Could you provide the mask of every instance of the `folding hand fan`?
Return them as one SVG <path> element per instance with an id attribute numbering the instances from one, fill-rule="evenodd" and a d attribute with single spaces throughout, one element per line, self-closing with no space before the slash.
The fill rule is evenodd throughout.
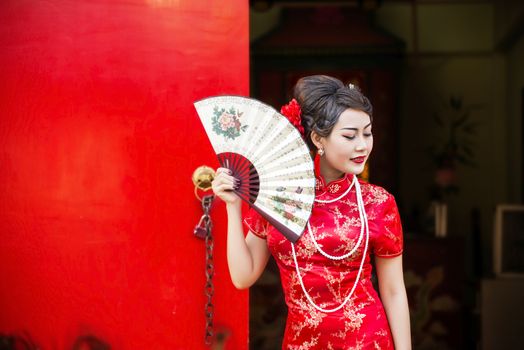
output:
<path id="1" fill-rule="evenodd" d="M 221 166 L 231 169 L 234 177 L 240 180 L 239 189 L 234 191 L 283 234 L 288 240 L 295 242 L 302 234 L 311 213 L 315 192 L 314 166 L 307 146 L 296 128 L 283 116 L 269 106 L 257 100 L 238 96 L 215 96 L 195 102 L 196 109 Z"/>

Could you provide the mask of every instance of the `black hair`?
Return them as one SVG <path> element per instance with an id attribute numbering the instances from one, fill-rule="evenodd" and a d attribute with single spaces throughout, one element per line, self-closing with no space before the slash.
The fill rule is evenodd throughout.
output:
<path id="1" fill-rule="evenodd" d="M 338 79 L 324 75 L 313 75 L 304 77 L 298 80 L 294 88 L 294 97 L 300 105 L 302 112 L 302 125 L 304 128 L 304 135 L 309 148 L 313 151 L 317 150 L 311 139 L 311 132 L 314 131 L 319 135 L 323 137 L 329 136 L 340 116 L 345 110 L 349 108 L 362 111 L 369 115 L 372 122 L 372 106 L 368 98 L 364 96 L 358 87 L 352 84 L 345 85 Z"/>

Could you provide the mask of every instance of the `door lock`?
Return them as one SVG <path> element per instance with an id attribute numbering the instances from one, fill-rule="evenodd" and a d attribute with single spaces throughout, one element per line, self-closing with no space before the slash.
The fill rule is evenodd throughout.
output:
<path id="1" fill-rule="evenodd" d="M 202 201 L 201 197 L 199 194 L 199 190 L 205 192 L 211 189 L 211 184 L 216 174 L 213 168 L 204 165 L 197 168 L 194 172 L 192 176 L 192 180 L 195 186 L 195 195 L 198 200 Z"/>

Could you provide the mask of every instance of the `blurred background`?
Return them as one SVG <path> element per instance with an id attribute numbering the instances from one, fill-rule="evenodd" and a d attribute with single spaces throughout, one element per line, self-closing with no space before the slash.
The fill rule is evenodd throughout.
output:
<path id="1" fill-rule="evenodd" d="M 414 349 L 511 349 L 520 347 L 524 325 L 524 299 L 518 291 L 524 286 L 523 154 L 524 56 L 524 1 L 448 0 L 320 1 L 295 0 L 251 0 L 250 5 L 251 95 L 275 106 L 281 106 L 291 98 L 293 85 L 299 77 L 312 74 L 329 74 L 360 86 L 373 103 L 375 147 L 369 163 L 369 181 L 383 186 L 394 194 L 400 208 L 406 240 L 404 257 L 405 275 L 410 301 Z M 283 322 L 281 298 L 271 298 L 278 290 L 278 272 L 273 264 L 257 287 L 251 290 L 251 334 L 256 337 L 254 349 L 276 348 L 270 339 L 281 337 L 283 328 L 260 331 L 265 323 Z"/>

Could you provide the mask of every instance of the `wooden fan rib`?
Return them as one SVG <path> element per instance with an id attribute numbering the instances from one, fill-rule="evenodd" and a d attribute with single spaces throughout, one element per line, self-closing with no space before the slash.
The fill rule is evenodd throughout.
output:
<path id="1" fill-rule="evenodd" d="M 270 200 L 276 203 L 281 203 L 296 204 L 296 206 L 299 211 L 310 212 L 312 209 L 312 205 L 310 202 L 311 198 L 310 196 L 298 195 L 294 193 L 270 192 L 260 192 L 258 197 L 260 201 Z"/>
<path id="2" fill-rule="evenodd" d="M 243 185 L 238 188 L 235 192 L 245 201 L 252 204 L 253 203 L 257 200 L 258 196 L 258 186 L 257 188 L 253 188 L 247 185 Z"/>
<path id="3" fill-rule="evenodd" d="M 274 207 L 268 207 L 267 204 L 259 199 L 253 205 L 254 207 L 261 208 L 267 216 L 271 216 L 281 224 L 286 225 L 291 228 L 293 232 L 300 232 L 306 227 L 307 221 L 297 217 L 299 224 L 290 220 L 285 218 L 282 213 L 279 213 L 275 211 Z"/>
<path id="4" fill-rule="evenodd" d="M 271 216 L 272 215 L 267 214 L 260 210 L 255 206 L 252 207 L 257 210 L 260 214 L 262 216 L 274 227 L 286 237 L 290 242 L 295 243 L 301 236 L 304 231 L 305 230 L 299 228 L 294 231 L 283 224 Z"/>
<path id="5" fill-rule="evenodd" d="M 242 180 L 248 179 L 249 177 L 249 169 L 251 165 L 251 163 L 248 159 L 244 157 L 239 154 L 237 154 L 233 157 L 235 158 L 236 166 L 236 173 L 238 177 Z"/>
<path id="6" fill-rule="evenodd" d="M 310 172 L 297 171 L 295 172 L 290 172 L 288 177 L 288 174 L 279 174 L 275 175 L 268 173 L 259 177 L 260 186 L 265 186 L 269 185 L 276 186 L 281 186 L 290 185 L 301 186 L 307 188 L 313 188 L 316 182 L 312 177 L 308 177 Z"/>
<path id="7" fill-rule="evenodd" d="M 271 122 L 270 118 L 265 119 L 261 118 L 258 120 L 262 120 L 261 124 L 254 127 L 250 130 L 251 132 L 248 138 L 246 138 L 247 142 L 246 146 L 246 155 L 249 155 L 249 159 L 251 159 L 255 163 L 260 154 L 265 152 L 266 148 L 270 141 L 266 135 L 271 135 L 272 131 L 274 128 L 274 123 Z"/>
<path id="8" fill-rule="evenodd" d="M 262 177 L 265 174 L 276 172 L 281 173 L 286 173 L 288 169 L 293 169 L 293 171 L 298 171 L 300 170 L 304 172 L 313 171 L 313 167 L 308 164 L 303 162 L 308 160 L 303 158 L 295 156 L 294 158 L 291 158 L 286 161 L 276 160 L 270 163 L 259 165 L 257 169 L 260 169 L 259 173 Z"/>
<path id="9" fill-rule="evenodd" d="M 277 182 L 273 182 L 275 183 L 264 184 L 258 187 L 260 192 L 264 192 L 273 191 L 283 193 L 295 193 L 298 195 L 303 195 L 307 197 L 309 195 L 314 195 L 316 189 L 308 184 L 309 183 L 300 182 L 281 184 Z"/>
<path id="10" fill-rule="evenodd" d="M 311 158 L 309 155 L 309 151 L 303 148 L 302 149 L 296 148 L 291 144 L 289 144 L 284 147 L 279 149 L 275 145 L 275 150 L 268 154 L 264 157 L 256 160 L 256 164 L 257 164 L 259 168 L 264 169 L 268 166 L 271 167 L 276 167 L 283 164 L 285 165 L 287 162 L 293 159 L 300 159 L 304 163 L 310 162 Z"/>
<path id="11" fill-rule="evenodd" d="M 284 186 L 279 185 L 278 187 L 271 186 L 271 187 L 264 186 L 259 187 L 259 193 L 265 193 L 273 191 L 277 193 L 295 193 L 299 197 L 305 200 L 311 196 L 314 196 L 315 192 L 315 189 L 310 187 L 305 187 L 298 185 L 293 184 L 288 185 Z"/>
<path id="12" fill-rule="evenodd" d="M 243 200 L 248 203 L 253 204 L 256 200 L 256 199 L 252 201 L 251 202 L 249 194 L 245 192 L 240 188 L 238 190 L 234 190 L 235 193 Z"/>
<path id="13" fill-rule="evenodd" d="M 313 187 L 315 183 L 314 177 L 313 176 L 312 171 L 291 171 L 287 174 L 283 173 L 278 174 L 274 174 L 269 173 L 260 175 L 260 180 L 261 186 L 271 182 L 279 181 L 288 183 L 292 181 L 294 183 L 301 180 L 306 180 L 310 182 L 305 182 L 306 187 Z"/>
<path id="14" fill-rule="evenodd" d="M 233 172 L 233 176 L 240 181 L 240 186 L 237 192 L 244 195 L 241 198 L 251 203 L 255 201 L 258 195 L 260 183 L 258 174 L 255 167 L 251 163 L 249 160 L 240 154 L 228 152 L 229 153 L 223 153 L 218 155 L 220 164 L 229 165 L 229 169 Z"/>
<path id="15" fill-rule="evenodd" d="M 280 192 L 274 193 L 264 192 L 260 192 L 258 198 L 257 202 L 259 201 L 265 203 L 269 206 L 271 203 L 277 206 L 281 204 L 285 204 L 294 206 L 296 210 L 303 211 L 311 211 L 313 205 L 311 196 L 307 196 L 297 195 L 293 193 L 284 193 Z"/>
<path id="16" fill-rule="evenodd" d="M 265 149 L 265 143 L 269 141 L 267 139 L 268 131 L 282 123 L 275 123 L 275 114 L 278 114 L 273 108 L 258 101 L 250 99 L 243 99 L 241 102 L 242 106 L 238 105 L 238 109 L 243 111 L 245 114 L 243 117 L 247 126 L 247 129 L 240 143 L 244 148 L 244 155 L 252 160 L 257 153 L 257 149 Z"/>
<path id="17" fill-rule="evenodd" d="M 314 197 L 315 193 L 315 189 L 311 187 L 307 188 L 300 186 L 287 186 L 283 188 L 285 188 L 287 193 L 295 193 L 299 196 L 296 198 L 303 198 L 307 202 L 310 197 Z M 264 193 L 275 193 L 282 192 L 282 186 L 259 186 L 259 192 Z"/>
<path id="18" fill-rule="evenodd" d="M 259 173 L 262 178 L 265 178 L 265 174 L 270 174 L 274 176 L 282 174 L 287 174 L 288 172 L 295 173 L 303 173 L 307 176 L 314 175 L 314 169 L 309 167 L 309 166 L 304 164 L 301 160 L 297 159 L 293 159 L 285 163 L 281 163 L 276 165 L 271 164 L 261 168 L 260 167 L 261 171 Z"/>
<path id="19" fill-rule="evenodd" d="M 219 161 L 223 166 L 228 168 L 232 171 L 234 176 L 240 179 L 245 181 L 250 178 L 251 169 L 252 165 L 248 159 L 237 153 L 227 152 L 229 153 L 222 153 L 219 157 Z"/>
<path id="20" fill-rule="evenodd" d="M 275 159 L 281 152 L 281 142 L 285 133 L 285 127 L 281 127 L 279 128 L 275 128 L 275 130 L 272 130 L 271 133 L 264 135 L 267 139 L 263 145 L 262 144 L 262 149 L 265 150 L 260 156 L 256 158 L 255 163 L 257 165 L 262 163 L 267 162 L 267 158 Z"/>

